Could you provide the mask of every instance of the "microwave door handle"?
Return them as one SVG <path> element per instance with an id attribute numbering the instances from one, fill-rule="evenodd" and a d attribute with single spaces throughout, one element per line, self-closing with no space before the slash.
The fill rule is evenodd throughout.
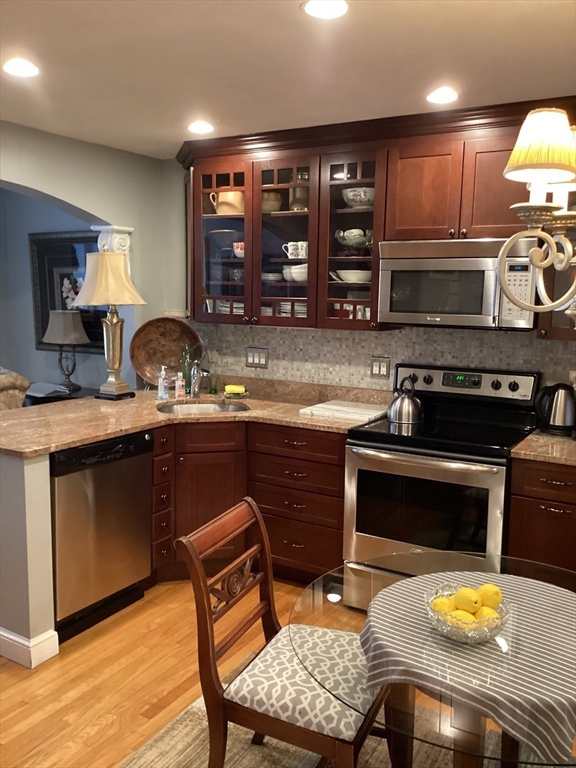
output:
<path id="1" fill-rule="evenodd" d="M 406 466 L 420 466 L 434 468 L 441 468 L 456 472 L 472 472 L 488 474 L 496 474 L 501 470 L 497 467 L 470 464 L 447 460 L 439 460 L 437 459 L 429 460 L 420 456 L 397 453 L 389 453 L 382 451 L 377 451 L 361 448 L 352 447 L 351 450 L 355 455 L 362 456 L 367 458 L 390 462 Z"/>

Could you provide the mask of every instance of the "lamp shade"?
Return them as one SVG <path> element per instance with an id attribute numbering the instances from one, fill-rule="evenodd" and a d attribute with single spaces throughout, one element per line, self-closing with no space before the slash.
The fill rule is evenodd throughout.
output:
<path id="1" fill-rule="evenodd" d="M 519 135 L 504 172 L 504 176 L 513 181 L 534 184 L 559 183 L 576 178 L 576 153 L 567 113 L 563 110 L 549 108 L 533 110 L 527 116 L 520 130 Z"/>
<path id="2" fill-rule="evenodd" d="M 85 332 L 82 322 L 80 312 L 71 310 L 51 310 L 47 330 L 43 337 L 42 341 L 49 343 L 61 345 L 79 345 L 90 344 L 90 341 Z"/>
<path id="3" fill-rule="evenodd" d="M 74 306 L 129 305 L 142 305 L 146 303 L 135 289 L 130 277 L 125 254 L 103 251 L 86 255 L 86 273 L 83 285 L 74 302 Z"/>

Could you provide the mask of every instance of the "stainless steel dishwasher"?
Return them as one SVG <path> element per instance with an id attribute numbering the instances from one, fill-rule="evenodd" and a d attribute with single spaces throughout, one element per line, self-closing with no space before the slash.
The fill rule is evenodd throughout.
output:
<path id="1" fill-rule="evenodd" d="M 151 574 L 152 461 L 153 437 L 151 431 L 133 434 L 51 454 L 51 484 L 52 500 L 56 622 L 75 617 Z"/>

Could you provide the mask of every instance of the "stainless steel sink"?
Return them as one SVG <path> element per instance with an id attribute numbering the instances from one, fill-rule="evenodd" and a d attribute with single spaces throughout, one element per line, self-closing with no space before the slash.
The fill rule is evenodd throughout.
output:
<path id="1" fill-rule="evenodd" d="M 158 411 L 163 413 L 181 415 L 204 414 L 213 414 L 235 412 L 250 410 L 249 406 L 243 403 L 183 403 L 179 404 L 171 404 L 158 407 Z"/>

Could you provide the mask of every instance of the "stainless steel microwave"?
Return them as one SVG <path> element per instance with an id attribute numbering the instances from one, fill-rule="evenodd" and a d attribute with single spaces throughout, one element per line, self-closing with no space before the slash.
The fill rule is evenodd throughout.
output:
<path id="1" fill-rule="evenodd" d="M 511 303 L 501 292 L 498 275 L 498 255 L 505 239 L 487 239 L 461 240 L 408 241 L 389 241 L 379 243 L 380 255 L 378 322 L 415 325 L 463 327 L 493 329 L 531 329 L 534 325 L 534 313 L 522 310 Z M 527 238 L 518 242 L 507 258 L 508 281 L 516 295 L 533 304 L 535 293 L 535 272 L 529 261 L 529 250 L 537 245 L 537 238 Z"/>

